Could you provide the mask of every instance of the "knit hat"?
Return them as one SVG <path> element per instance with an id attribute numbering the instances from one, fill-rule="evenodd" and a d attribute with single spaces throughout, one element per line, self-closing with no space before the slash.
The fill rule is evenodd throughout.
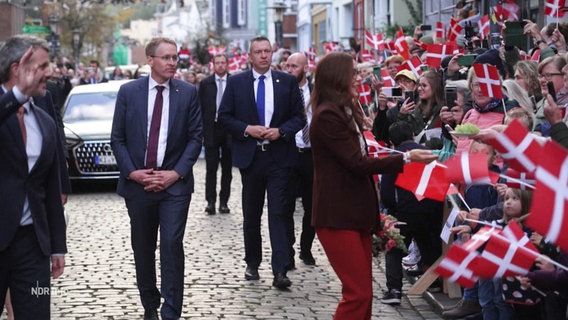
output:
<path id="1" fill-rule="evenodd" d="M 395 75 L 394 81 L 395 80 L 396 82 L 398 78 L 402 76 L 403 76 L 415 82 L 417 81 L 416 77 L 413 72 L 407 69 L 405 69 L 400 71 Z"/>
<path id="2" fill-rule="evenodd" d="M 540 50 L 540 55 L 539 62 L 541 62 L 545 59 L 549 57 L 555 56 L 556 54 L 553 49 L 552 49 L 548 47 Z"/>
<path id="3" fill-rule="evenodd" d="M 434 42 L 433 37 L 428 35 L 425 35 L 423 36 L 418 40 L 423 44 L 434 44 Z"/>
<path id="4" fill-rule="evenodd" d="M 499 50 L 495 49 L 490 49 L 480 55 L 475 59 L 473 63 L 476 64 L 476 63 L 481 64 L 489 64 L 494 66 L 497 67 L 502 78 L 506 78 L 507 73 L 503 62 L 500 56 Z"/>

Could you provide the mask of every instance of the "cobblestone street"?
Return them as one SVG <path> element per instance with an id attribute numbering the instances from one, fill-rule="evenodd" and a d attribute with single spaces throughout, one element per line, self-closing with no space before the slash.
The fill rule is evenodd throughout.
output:
<path id="1" fill-rule="evenodd" d="M 293 284 L 289 291 L 279 291 L 271 286 L 272 278 L 269 261 L 270 253 L 266 212 L 263 217 L 263 232 L 264 258 L 259 270 L 261 281 L 245 281 L 244 274 L 241 203 L 240 196 L 241 185 L 239 171 L 235 169 L 230 204 L 231 214 L 207 216 L 203 211 L 206 205 L 204 198 L 205 160 L 200 159 L 194 169 L 196 182 L 185 235 L 185 250 L 186 262 L 184 307 L 182 317 L 186 319 L 331 319 L 341 293 L 340 284 L 329 264 L 319 241 L 315 239 L 313 252 L 317 266 L 305 266 L 296 255 L 296 269 L 287 273 Z M 141 319 L 143 314 L 136 287 L 133 258 L 130 243 L 130 226 L 123 199 L 116 195 L 112 185 L 96 183 L 94 187 L 75 187 L 76 193 L 70 197 L 66 210 L 69 217 L 67 266 L 63 276 L 51 283 L 56 295 L 52 297 L 52 319 Z M 401 306 L 393 307 L 381 304 L 379 300 L 385 281 L 383 272 L 375 260 L 375 273 L 373 319 L 441 319 L 422 297 L 404 298 Z M 295 212 L 297 238 L 301 225 L 302 209 Z"/>

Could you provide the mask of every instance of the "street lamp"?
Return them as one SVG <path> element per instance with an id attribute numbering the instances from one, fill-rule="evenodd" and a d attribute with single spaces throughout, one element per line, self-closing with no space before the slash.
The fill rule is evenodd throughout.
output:
<path id="1" fill-rule="evenodd" d="M 59 20 L 59 17 L 55 14 L 50 14 L 48 18 L 48 23 L 50 27 L 51 32 L 50 33 L 48 40 L 49 41 L 51 46 L 52 56 L 53 57 L 57 56 L 57 54 L 59 47 L 59 36 L 57 33 L 57 28 Z"/>
<path id="2" fill-rule="evenodd" d="M 73 47 L 74 59 L 75 69 L 77 69 L 79 64 L 79 54 L 80 34 L 80 30 L 78 29 L 73 29 L 72 32 L 72 41 Z"/>
<path id="3" fill-rule="evenodd" d="M 272 5 L 271 9 L 274 9 L 275 15 L 275 41 L 281 46 L 283 46 L 283 14 L 287 7 L 283 1 L 275 1 L 273 7 Z"/>

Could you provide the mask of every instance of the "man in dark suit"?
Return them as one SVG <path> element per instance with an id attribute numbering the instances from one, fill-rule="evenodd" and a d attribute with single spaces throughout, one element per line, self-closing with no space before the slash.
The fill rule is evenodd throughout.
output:
<path id="1" fill-rule="evenodd" d="M 220 201 L 219 212 L 225 214 L 231 212 L 228 206 L 232 177 L 231 144 L 231 136 L 223 126 L 217 121 L 218 110 L 226 83 L 228 75 L 227 70 L 227 57 L 223 54 L 218 54 L 213 57 L 214 65 L 214 74 L 209 76 L 201 81 L 199 87 L 199 98 L 202 111 L 203 127 L 203 140 L 205 149 L 206 171 L 206 195 L 207 206 L 205 210 L 208 214 L 215 214 L 217 171 L 220 162 L 222 167 L 221 178 L 221 186 L 219 194 Z"/>
<path id="2" fill-rule="evenodd" d="M 282 72 L 270 70 L 272 51 L 270 41 L 264 37 L 258 37 L 251 40 L 249 55 L 253 70 L 237 74 L 229 77 L 220 108 L 218 118 L 222 125 L 226 127 L 232 136 L 233 164 L 240 169 L 243 188 L 242 193 L 243 221 L 246 269 L 245 280 L 259 280 L 258 268 L 262 259 L 262 250 L 260 226 L 266 192 L 268 200 L 268 209 L 269 229 L 272 251 L 273 286 L 282 289 L 289 287 L 292 283 L 285 273 L 290 266 L 289 227 L 293 219 L 290 207 L 295 198 L 291 188 L 292 169 L 297 163 L 294 136 L 306 124 L 301 95 L 297 83 L 293 76 Z"/>
<path id="3" fill-rule="evenodd" d="M 312 190 L 314 169 L 311 148 L 311 144 L 309 138 L 309 125 L 312 113 L 308 104 L 310 100 L 310 95 L 312 86 L 307 76 L 308 68 L 308 60 L 303 52 L 291 54 L 287 59 L 286 68 L 287 72 L 295 77 L 303 97 L 304 107 L 307 118 L 307 123 L 302 130 L 298 131 L 295 136 L 296 151 L 298 154 L 298 164 L 294 169 L 294 178 L 295 187 L 301 199 L 304 212 L 302 223 L 302 230 L 300 238 L 300 253 L 299 258 L 307 265 L 315 265 L 315 260 L 311 251 L 313 241 L 315 237 L 315 230 L 311 224 Z M 291 256 L 293 262 L 294 252 L 293 246 L 295 239 L 293 223 L 290 230 L 291 236 Z M 295 211 L 295 206 L 293 206 L 291 211 Z"/>
<path id="4" fill-rule="evenodd" d="M 0 162 L 0 198 L 2 202 L 0 209 L 0 311 L 2 309 L 7 290 L 10 289 L 15 319 L 50 319 L 50 297 L 48 292 L 50 287 L 50 275 L 55 278 L 59 277 L 63 272 L 65 264 L 66 242 L 66 228 L 61 195 L 59 152 L 52 152 L 60 147 L 56 125 L 52 118 L 29 98 L 46 95 L 46 83 L 51 75 L 49 64 L 49 46 L 45 40 L 28 36 L 14 36 L 8 40 L 0 50 L 0 78 L 3 88 L 0 98 L 0 148 L 3 152 Z"/>
<path id="5" fill-rule="evenodd" d="M 151 40 L 146 46 L 145 51 L 152 75 L 124 84 L 118 93 L 111 134 L 111 143 L 120 171 L 117 193 L 124 197 L 130 218 L 132 243 L 136 268 L 137 283 L 145 311 L 144 319 L 158 319 L 157 310 L 160 305 L 160 293 L 156 285 L 155 254 L 158 230 L 160 229 L 161 295 L 164 300 L 160 312 L 163 319 L 179 319 L 182 311 L 184 276 L 184 261 L 183 238 L 194 182 L 192 168 L 201 152 L 202 130 L 201 114 L 196 90 L 194 86 L 173 78 L 178 60 L 176 43 L 172 39 L 159 37 Z"/>

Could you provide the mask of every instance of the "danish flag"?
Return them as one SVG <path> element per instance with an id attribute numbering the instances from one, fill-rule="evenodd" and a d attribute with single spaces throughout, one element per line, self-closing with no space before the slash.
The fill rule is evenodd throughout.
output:
<path id="1" fill-rule="evenodd" d="M 535 61 L 537 61 L 537 63 L 540 59 L 540 49 L 535 49 L 537 50 L 534 50 L 533 54 L 530 59 L 530 60 Z"/>
<path id="2" fill-rule="evenodd" d="M 384 68 L 382 68 L 381 71 L 381 76 L 384 83 L 383 87 L 394 87 L 396 84 L 394 80 L 395 79 L 392 79 L 388 71 L 388 69 Z"/>
<path id="3" fill-rule="evenodd" d="M 216 54 L 225 53 L 226 51 L 226 46 L 216 46 L 218 47 L 213 46 L 209 46 L 208 49 L 208 51 L 211 56 L 215 56 Z"/>
<path id="4" fill-rule="evenodd" d="M 497 67 L 487 64 L 477 64 L 477 63 L 473 65 L 474 70 L 479 82 L 481 90 L 483 95 L 487 97 L 491 97 L 499 99 L 503 99 L 501 83 Z"/>
<path id="5" fill-rule="evenodd" d="M 444 26 L 442 22 L 436 22 L 436 38 L 437 40 L 441 40 L 444 38 L 445 30 Z"/>
<path id="6" fill-rule="evenodd" d="M 452 55 L 455 48 L 454 44 L 431 44 L 427 46 L 426 59 L 426 65 L 436 68 L 440 68 L 442 59 L 448 55 Z"/>
<path id="7" fill-rule="evenodd" d="M 564 12 L 563 8 L 565 7 L 565 0 L 546 0 L 544 14 L 551 17 L 563 17 L 565 12 Z"/>
<path id="8" fill-rule="evenodd" d="M 395 42 L 395 46 L 397 53 L 407 60 L 410 56 L 409 51 L 408 42 L 407 44 L 406 39 L 403 31 L 402 28 L 398 28 L 400 29 L 396 32 L 395 38 L 396 38 Z"/>
<path id="9" fill-rule="evenodd" d="M 478 22 L 479 35 L 481 39 L 485 39 L 489 34 L 490 28 L 490 20 L 489 15 L 485 15 L 479 19 Z"/>
<path id="10" fill-rule="evenodd" d="M 386 144 L 382 141 L 377 141 L 371 131 L 364 131 L 363 135 L 365 139 L 367 145 L 368 155 L 372 157 L 379 158 L 385 157 L 390 155 L 390 151 L 384 149 L 385 145 Z"/>
<path id="11" fill-rule="evenodd" d="M 228 59 L 228 67 L 231 72 L 241 71 L 241 58 L 239 55 L 235 55 L 234 58 L 232 58 Z"/>
<path id="12" fill-rule="evenodd" d="M 404 166 L 404 171 L 399 174 L 394 184 L 399 187 L 414 193 L 417 199 L 420 201 L 425 198 L 431 199 L 439 201 L 444 201 L 450 183 L 446 180 L 444 173 L 444 169 L 435 161 L 428 164 L 420 163 L 411 163 Z"/>
<path id="13" fill-rule="evenodd" d="M 562 249 L 568 252 L 568 225 L 566 217 L 568 210 L 568 150 L 552 141 L 548 141 L 545 145 L 542 152 L 536 172 L 536 188 L 532 199 L 538 199 L 538 201 L 532 201 L 531 212 L 526 222 L 527 226 L 533 229 L 539 233 L 545 235 L 547 240 L 554 243 Z"/>
<path id="14" fill-rule="evenodd" d="M 369 85 L 360 83 L 362 84 L 357 85 L 357 90 L 359 93 L 359 102 L 363 105 L 368 105 L 371 101 L 371 88 Z"/>
<path id="15" fill-rule="evenodd" d="M 449 182 L 455 183 L 478 184 L 495 184 L 498 179 L 498 175 L 494 173 L 490 174 L 488 167 L 487 153 L 472 153 L 464 152 L 450 158 L 445 163 L 447 167 L 446 172 L 446 177 Z"/>
<path id="16" fill-rule="evenodd" d="M 337 51 L 339 46 L 337 42 L 333 42 L 327 41 L 329 42 L 324 42 L 324 44 L 323 46 L 326 53 Z"/>
<path id="17" fill-rule="evenodd" d="M 511 168 L 521 172 L 534 172 L 543 155 L 543 147 L 539 144 L 531 133 L 524 127 L 519 120 L 514 119 L 501 134 L 497 135 L 496 138 L 488 141 L 500 154 L 504 161 L 508 163 Z"/>
<path id="18" fill-rule="evenodd" d="M 414 56 L 411 60 L 406 60 L 404 63 L 399 66 L 398 71 L 405 70 L 409 70 L 413 72 L 417 79 L 420 77 L 421 73 L 420 67 L 422 64 L 422 62 L 418 56 Z"/>
<path id="19" fill-rule="evenodd" d="M 525 190 L 533 190 L 536 183 L 536 180 L 534 172 L 520 172 L 509 167 L 506 172 L 506 185 L 510 188 Z M 533 186 L 533 188 L 528 188 L 525 184 L 531 185 Z M 519 183 L 519 181 L 526 183 L 524 184 Z"/>
<path id="20" fill-rule="evenodd" d="M 500 5 L 492 7 L 494 16 L 494 21 L 497 22 L 509 21 L 514 22 L 519 20 L 519 16 L 520 8 L 515 2 L 515 0 L 506 0 Z"/>
<path id="21" fill-rule="evenodd" d="M 385 44 L 384 42 L 382 33 L 377 33 L 379 34 L 373 35 L 370 31 L 366 30 L 365 31 L 365 35 L 366 43 L 370 45 L 373 49 L 378 50 L 384 50 L 385 48 Z"/>
<path id="22" fill-rule="evenodd" d="M 478 249 L 488 241 L 491 235 L 498 234 L 502 228 L 498 226 L 483 226 L 481 229 L 474 233 L 470 239 L 461 246 L 468 251 L 474 251 Z"/>
<path id="23" fill-rule="evenodd" d="M 469 251 L 455 244 L 450 247 L 443 259 L 434 271 L 441 276 L 451 282 L 455 282 L 466 288 L 472 288 L 479 279 L 478 275 L 475 275 L 473 267 L 479 262 L 479 253 L 476 251 Z"/>
<path id="24" fill-rule="evenodd" d="M 503 234 L 492 235 L 489 240 L 484 250 L 480 255 L 484 262 L 476 264 L 474 272 L 483 278 L 501 278 L 505 276 L 524 275 L 528 272 L 538 255 L 529 239 L 523 234 L 524 238 L 518 241 L 513 241 Z M 509 237 L 517 237 L 510 231 Z"/>
<path id="25" fill-rule="evenodd" d="M 305 51 L 306 57 L 307 55 L 308 60 L 315 60 L 316 58 L 316 49 L 314 47 L 310 47 L 306 53 Z"/>
<path id="26" fill-rule="evenodd" d="M 374 54 L 371 50 L 361 49 L 360 53 L 361 59 L 364 62 L 370 62 L 374 63 L 375 62 L 374 58 Z"/>
<path id="27" fill-rule="evenodd" d="M 462 28 L 461 25 L 459 25 L 457 21 L 453 19 L 451 19 L 450 23 L 450 27 L 448 33 L 448 40 L 451 41 L 455 41 L 457 37 L 461 35 Z"/>

